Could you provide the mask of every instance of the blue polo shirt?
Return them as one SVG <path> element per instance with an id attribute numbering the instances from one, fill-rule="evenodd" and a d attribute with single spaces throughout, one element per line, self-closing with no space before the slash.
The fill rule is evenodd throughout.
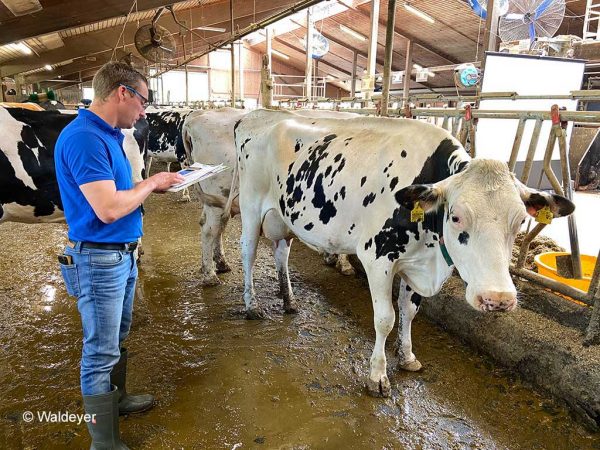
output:
<path id="1" fill-rule="evenodd" d="M 133 188 L 131 167 L 123 149 L 124 134 L 117 128 L 113 128 L 101 118 L 89 110 L 81 109 L 77 118 L 64 128 L 57 140 L 54 153 L 56 174 L 65 215 L 69 230 L 68 235 L 70 240 L 77 241 L 104 243 L 122 243 L 135 241 L 142 236 L 142 221 L 141 208 L 137 208 L 133 212 L 110 224 L 103 223 L 97 216 L 81 191 L 80 186 L 94 181 L 113 180 L 117 190 L 128 190 Z"/>

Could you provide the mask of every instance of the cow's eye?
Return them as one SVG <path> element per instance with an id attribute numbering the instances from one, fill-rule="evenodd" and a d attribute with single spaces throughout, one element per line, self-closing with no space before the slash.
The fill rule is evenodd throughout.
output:
<path id="1" fill-rule="evenodd" d="M 460 222 L 460 218 L 457 216 L 452 216 L 452 222 L 454 223 L 458 223 Z"/>

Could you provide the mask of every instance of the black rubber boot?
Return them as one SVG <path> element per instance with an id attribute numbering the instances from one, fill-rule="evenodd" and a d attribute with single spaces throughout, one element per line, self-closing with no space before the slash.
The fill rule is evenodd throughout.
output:
<path id="1" fill-rule="evenodd" d="M 108 393 L 95 395 L 83 396 L 83 400 L 85 413 L 91 415 L 93 419 L 87 425 L 90 435 L 92 439 L 91 450 L 107 450 L 111 449 L 122 450 L 129 450 L 127 446 L 120 440 L 119 429 L 118 400 L 118 392 L 116 386 L 112 386 L 113 390 Z"/>
<path id="2" fill-rule="evenodd" d="M 127 359 L 128 353 L 126 348 L 122 348 L 120 359 L 117 364 L 113 367 L 110 377 L 111 383 L 117 387 L 119 394 L 118 407 L 119 405 L 119 414 L 122 415 L 144 412 L 152 408 L 154 404 L 154 397 L 149 394 L 132 395 L 128 394 L 126 389 Z"/>

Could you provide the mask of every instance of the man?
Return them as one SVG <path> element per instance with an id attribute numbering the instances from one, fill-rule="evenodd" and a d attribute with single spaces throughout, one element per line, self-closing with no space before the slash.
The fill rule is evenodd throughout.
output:
<path id="1" fill-rule="evenodd" d="M 95 414 L 95 419 L 88 423 L 93 449 L 127 448 L 119 438 L 118 415 L 143 411 L 153 407 L 154 398 L 150 395 L 128 396 L 125 388 L 127 352 L 120 347 L 130 328 L 137 268 L 133 253 L 142 234 L 141 204 L 151 192 L 161 192 L 184 179 L 177 173 L 159 173 L 133 186 L 130 167 L 122 147 L 124 137 L 119 128 L 132 128 L 138 119 L 144 117 L 148 94 L 147 81 L 144 76 L 127 65 L 119 62 L 111 62 L 104 65 L 93 78 L 94 99 L 89 109 L 79 111 L 79 116 L 62 131 L 55 146 L 55 167 L 66 219 L 69 226 L 69 241 L 63 254 L 59 256 L 61 270 L 68 293 L 77 297 L 83 330 L 83 347 L 81 363 L 81 387 L 86 414 Z"/>

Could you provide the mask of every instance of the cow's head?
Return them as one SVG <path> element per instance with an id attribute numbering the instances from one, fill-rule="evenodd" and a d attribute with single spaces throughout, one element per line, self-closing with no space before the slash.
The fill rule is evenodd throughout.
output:
<path id="1" fill-rule="evenodd" d="M 509 311 L 515 308 L 517 302 L 516 289 L 508 272 L 515 237 L 528 215 L 535 216 L 540 209 L 549 207 L 555 218 L 570 215 L 575 209 L 574 203 L 563 197 L 528 188 L 516 179 L 505 163 L 495 160 L 476 159 L 471 161 L 465 170 L 433 185 L 412 185 L 402 189 L 395 194 L 397 202 L 411 210 L 417 200 L 426 213 L 443 208 L 443 237 L 447 250 L 462 278 L 467 282 L 466 299 L 476 309 L 484 311 L 499 310 Z"/>

